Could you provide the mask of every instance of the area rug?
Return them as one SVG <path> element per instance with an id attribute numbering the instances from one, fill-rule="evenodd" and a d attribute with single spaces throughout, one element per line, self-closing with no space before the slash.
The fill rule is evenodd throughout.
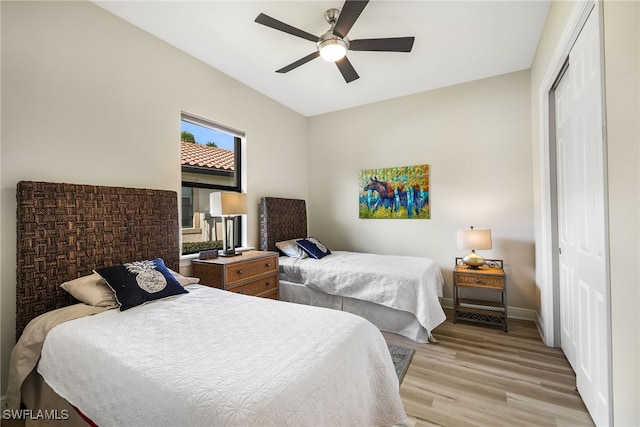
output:
<path id="1" fill-rule="evenodd" d="M 391 355 L 394 367 L 400 383 L 401 383 L 406 372 L 409 366 L 412 359 L 414 353 L 414 349 L 410 348 L 404 347 L 388 344 L 389 351 Z"/>

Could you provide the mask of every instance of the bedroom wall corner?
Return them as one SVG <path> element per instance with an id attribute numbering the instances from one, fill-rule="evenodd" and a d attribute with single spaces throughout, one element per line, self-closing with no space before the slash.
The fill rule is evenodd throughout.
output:
<path id="1" fill-rule="evenodd" d="M 308 212 L 310 233 L 326 243 L 330 248 L 378 253 L 430 257 L 438 263 L 445 277 L 444 298 L 452 298 L 452 272 L 455 257 L 466 253 L 456 249 L 455 231 L 471 225 L 492 228 L 494 250 L 481 252 L 487 258 L 504 259 L 508 278 L 508 304 L 529 316 L 534 307 L 534 261 L 531 166 L 530 77 L 528 70 L 507 74 L 310 118 L 310 171 Z M 359 219 L 358 204 L 358 172 L 364 169 L 426 164 L 430 165 L 430 188 L 431 220 L 403 220 Z M 327 129 L 331 129 L 331 138 L 327 138 Z"/>
<path id="2" fill-rule="evenodd" d="M 307 150 L 308 122 L 306 118 L 87 1 L 50 1 L 46 2 L 1 2 L 1 101 L 2 107 L 0 193 L 0 232 L 2 237 L 0 258 L 1 394 L 5 393 L 10 352 L 15 341 L 16 185 L 19 180 L 29 180 L 160 189 L 180 191 L 180 112 L 186 111 L 244 131 L 246 135 L 244 157 L 246 173 L 243 177 L 243 186 L 249 197 L 247 245 L 258 246 L 258 206 L 260 197 L 267 195 L 307 198 Z"/>
<path id="3" fill-rule="evenodd" d="M 629 316 L 629 313 L 636 313 L 640 298 L 640 183 L 640 66 L 640 2 L 634 1 L 604 0 L 602 4 L 604 37 L 604 60 L 607 150 L 609 238 L 611 322 L 611 350 L 613 410 L 613 421 L 615 425 L 640 425 L 640 321 L 638 316 Z"/>

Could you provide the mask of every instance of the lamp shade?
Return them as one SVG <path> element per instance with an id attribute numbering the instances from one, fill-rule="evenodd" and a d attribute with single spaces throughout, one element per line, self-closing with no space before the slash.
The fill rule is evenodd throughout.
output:
<path id="1" fill-rule="evenodd" d="M 470 229 L 465 229 L 457 230 L 457 249 L 476 250 L 487 250 L 492 248 L 491 229 L 475 229 L 471 226 Z"/>
<path id="2" fill-rule="evenodd" d="M 234 216 L 247 214 L 247 207 L 246 194 L 242 193 L 228 192 L 212 192 L 210 195 L 210 212 L 212 216 Z"/>

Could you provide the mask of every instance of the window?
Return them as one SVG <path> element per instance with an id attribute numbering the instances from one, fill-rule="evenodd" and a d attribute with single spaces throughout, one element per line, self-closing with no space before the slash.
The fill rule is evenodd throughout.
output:
<path id="1" fill-rule="evenodd" d="M 221 219 L 211 217 L 209 210 L 210 193 L 218 191 L 241 191 L 241 147 L 244 133 L 186 113 L 181 114 L 181 178 L 182 182 L 181 199 L 182 253 L 186 254 L 216 247 L 222 239 Z M 238 247 L 241 243 L 242 230 L 238 229 L 234 231 L 235 243 Z"/>

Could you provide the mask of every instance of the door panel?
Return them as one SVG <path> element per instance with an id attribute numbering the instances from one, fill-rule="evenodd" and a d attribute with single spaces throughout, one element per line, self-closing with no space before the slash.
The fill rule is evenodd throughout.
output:
<path id="1" fill-rule="evenodd" d="M 559 254 L 558 258 L 560 294 L 561 346 L 576 373 L 577 388 L 590 413 L 597 425 L 607 425 L 609 421 L 609 370 L 608 351 L 610 327 L 607 312 L 607 278 L 606 249 L 604 144 L 603 137 L 600 60 L 598 23 L 596 14 L 592 11 L 569 55 L 569 67 L 556 88 L 556 140 Z"/>
<path id="2" fill-rule="evenodd" d="M 575 252 L 573 248 L 572 236 L 576 234 L 573 229 L 574 223 L 572 217 L 574 216 L 573 201 L 575 182 L 573 175 L 574 170 L 565 166 L 576 156 L 572 152 L 575 146 L 571 142 L 574 132 L 572 128 L 573 123 L 571 113 L 573 109 L 572 88 L 570 75 L 567 71 L 555 89 L 557 181 L 558 217 L 558 239 L 562 254 L 558 261 L 560 288 L 561 347 L 573 369 L 577 371 L 576 358 L 576 347 L 577 335 L 575 331 L 577 317 L 575 291 Z"/>

